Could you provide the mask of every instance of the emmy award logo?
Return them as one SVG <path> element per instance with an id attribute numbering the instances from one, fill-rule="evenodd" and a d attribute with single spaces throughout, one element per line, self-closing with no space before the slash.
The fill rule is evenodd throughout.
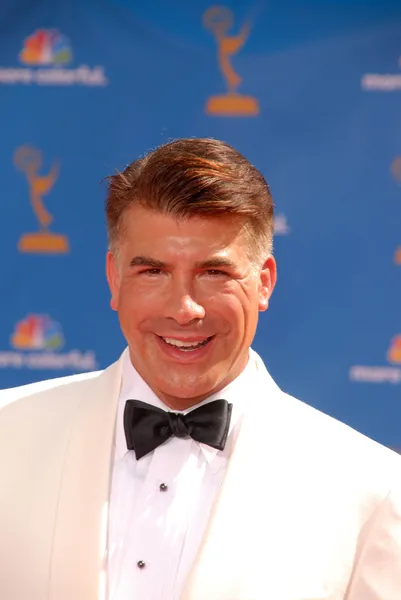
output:
<path id="1" fill-rule="evenodd" d="M 391 171 L 394 178 L 399 183 L 401 183 L 401 156 L 397 156 L 392 163 L 391 167 Z M 397 246 L 394 257 L 394 261 L 397 265 L 401 265 L 401 246 Z"/>
<path id="2" fill-rule="evenodd" d="M 230 57 L 234 56 L 245 44 L 250 32 L 250 22 L 245 22 L 242 27 L 240 32 L 235 36 L 226 34 L 232 28 L 234 21 L 233 13 L 229 8 L 222 6 L 213 6 L 205 11 L 203 18 L 203 26 L 213 33 L 217 44 L 218 52 L 218 61 L 219 67 L 225 79 L 227 87 L 227 93 L 222 95 L 212 96 L 207 101 L 205 110 L 209 115 L 228 116 L 255 116 L 259 114 L 259 106 L 256 98 L 239 94 L 237 90 L 242 80 L 240 76 L 236 73 L 231 64 Z"/>
<path id="3" fill-rule="evenodd" d="M 42 166 L 42 154 L 38 149 L 28 146 L 24 146 L 17 149 L 14 155 L 14 163 L 17 169 L 25 174 L 30 190 L 30 201 L 40 227 L 38 232 L 23 234 L 19 240 L 18 247 L 21 252 L 28 253 L 36 253 L 59 254 L 67 253 L 69 250 L 68 238 L 64 235 L 52 233 L 48 230 L 49 226 L 53 220 L 52 216 L 46 208 L 43 202 L 42 197 L 50 192 L 58 178 L 59 168 L 55 163 L 47 175 L 39 175 L 39 171 Z"/>

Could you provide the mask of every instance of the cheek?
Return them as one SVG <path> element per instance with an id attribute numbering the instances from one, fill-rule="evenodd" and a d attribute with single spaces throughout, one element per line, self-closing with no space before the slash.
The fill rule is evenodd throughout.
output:
<path id="1" fill-rule="evenodd" d="M 246 320 L 246 316 L 249 310 L 248 306 L 249 304 L 248 298 L 240 286 L 231 286 L 235 289 L 227 289 L 209 297 L 206 307 L 206 316 L 216 315 L 222 322 L 227 322 L 228 332 L 237 335 L 238 331 L 245 327 Z"/>
<path id="2" fill-rule="evenodd" d="M 160 306 L 161 299 L 161 295 L 154 290 L 144 289 L 144 286 L 138 286 L 135 280 L 125 280 L 121 286 L 118 301 L 118 309 L 123 319 L 128 323 L 130 322 L 137 323 L 146 319 Z"/>
<path id="3" fill-rule="evenodd" d="M 237 334 L 242 331 L 242 332 L 246 333 L 249 329 L 254 330 L 258 315 L 258 305 L 259 299 L 257 289 L 255 285 L 251 285 L 247 283 L 237 283 L 235 291 L 232 291 L 227 300 L 226 309 L 226 313 L 232 321 L 233 326 L 237 328 Z"/>

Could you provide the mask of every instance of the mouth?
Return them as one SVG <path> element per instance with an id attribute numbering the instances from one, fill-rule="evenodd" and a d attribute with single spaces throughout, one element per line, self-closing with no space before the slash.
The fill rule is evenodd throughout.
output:
<path id="1" fill-rule="evenodd" d="M 176 350 L 180 352 L 186 353 L 190 353 L 200 349 L 204 347 L 211 342 L 211 340 L 216 336 L 210 336 L 204 339 L 199 341 L 193 340 L 186 341 L 168 337 L 157 336 L 166 346 Z"/>

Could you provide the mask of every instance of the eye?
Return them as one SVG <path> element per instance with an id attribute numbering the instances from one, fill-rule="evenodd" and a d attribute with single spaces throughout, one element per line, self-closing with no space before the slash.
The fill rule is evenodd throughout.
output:
<path id="1" fill-rule="evenodd" d="M 221 276 L 225 276 L 228 274 L 223 271 L 215 269 L 210 269 L 206 271 L 207 275 L 214 277 Z"/>
<path id="2" fill-rule="evenodd" d="M 150 268 L 140 271 L 140 274 L 144 274 L 148 275 L 153 276 L 159 275 L 161 273 L 161 269 L 155 268 Z"/>

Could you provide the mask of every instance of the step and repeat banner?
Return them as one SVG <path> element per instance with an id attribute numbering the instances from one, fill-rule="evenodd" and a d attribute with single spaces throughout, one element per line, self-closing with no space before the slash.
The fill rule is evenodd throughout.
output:
<path id="1" fill-rule="evenodd" d="M 111 312 L 104 270 L 106 245 L 103 178 L 156 146 L 177 137 L 207 136 L 223 139 L 238 148 L 263 172 L 271 187 L 276 203 L 275 248 L 280 278 L 268 312 L 262 316 L 254 345 L 281 388 L 389 446 L 401 449 L 401 11 L 393 2 L 279 2 L 196 2 L 149 0 L 146 4 L 127 0 L 3 1 L 0 8 L 0 199 L 1 301 L 0 324 L 0 388 L 107 367 L 125 348 L 115 313 Z"/>

